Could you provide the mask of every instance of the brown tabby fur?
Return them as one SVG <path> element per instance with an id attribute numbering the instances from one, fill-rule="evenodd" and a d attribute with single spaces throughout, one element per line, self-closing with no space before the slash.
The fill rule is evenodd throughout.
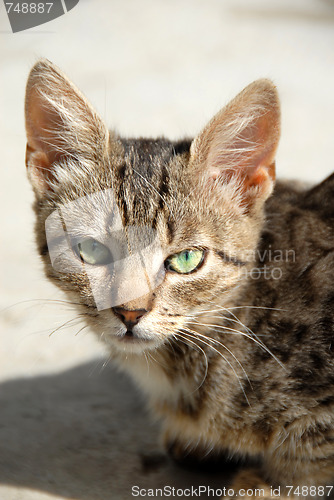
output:
<path id="1" fill-rule="evenodd" d="M 76 302 L 91 328 L 108 343 L 112 356 L 122 369 L 128 371 L 147 394 L 152 408 L 164 423 L 166 445 L 177 459 L 189 454 L 199 458 L 216 453 L 242 457 L 255 457 L 260 463 L 256 470 L 242 471 L 235 479 L 235 488 L 263 485 L 333 485 L 334 474 L 334 175 L 312 189 L 300 189 L 292 183 L 277 182 L 274 190 L 274 158 L 279 136 L 279 103 L 275 88 L 270 81 L 260 80 L 250 85 L 216 116 L 194 141 L 170 141 L 166 139 L 125 139 L 108 130 L 83 96 L 57 68 L 47 61 L 39 61 L 29 75 L 26 98 L 27 156 L 28 173 L 36 195 L 35 209 L 37 242 L 47 276 Z M 183 275 L 167 271 L 163 282 L 150 294 L 123 305 L 128 310 L 147 309 L 136 327 L 136 337 L 130 342 L 121 341 L 125 327 L 112 308 L 97 312 L 86 274 L 56 272 L 50 264 L 44 226 L 46 217 L 59 206 L 77 198 L 113 187 L 124 225 L 148 225 L 157 231 L 165 258 L 188 248 L 198 247 L 206 249 L 205 263 L 195 273 Z M 100 227 L 107 215 L 108 207 L 102 205 L 93 215 Z M 90 225 L 88 215 L 84 213 L 78 223 L 83 230 Z M 267 274 L 250 275 L 252 269 L 266 267 Z M 274 260 L 277 251 L 288 257 Z M 271 272 L 279 272 L 280 279 L 274 279 Z"/>

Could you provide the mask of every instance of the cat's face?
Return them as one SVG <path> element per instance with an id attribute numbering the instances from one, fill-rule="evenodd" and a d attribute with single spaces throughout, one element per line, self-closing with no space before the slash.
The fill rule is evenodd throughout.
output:
<path id="1" fill-rule="evenodd" d="M 271 83 L 263 80 L 251 85 L 215 117 L 194 141 L 171 142 L 164 139 L 152 140 L 127 140 L 110 133 L 79 91 L 50 63 L 42 61 L 33 68 L 28 81 L 26 98 L 27 154 L 28 173 L 36 194 L 37 238 L 48 276 L 80 304 L 94 330 L 118 353 L 138 353 L 156 348 L 183 334 L 191 345 L 191 330 L 201 332 L 203 324 L 213 324 L 218 307 L 231 305 L 246 279 L 244 271 L 252 265 L 252 255 L 257 245 L 262 223 L 263 204 L 272 190 L 274 175 L 274 157 L 279 135 L 279 109 L 276 92 Z"/>

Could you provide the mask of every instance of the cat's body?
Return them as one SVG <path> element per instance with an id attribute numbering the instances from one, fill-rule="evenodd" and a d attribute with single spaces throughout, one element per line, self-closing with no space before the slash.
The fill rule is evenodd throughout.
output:
<path id="1" fill-rule="evenodd" d="M 267 81 L 255 82 L 214 118 L 194 141 L 126 140 L 108 132 L 85 100 L 61 73 L 48 62 L 35 65 L 28 82 L 26 108 L 28 141 L 27 164 L 36 195 L 37 240 L 48 276 L 75 300 L 94 331 L 105 339 L 117 364 L 130 373 L 148 395 L 151 406 L 164 423 L 166 444 L 177 458 L 191 453 L 200 459 L 211 453 L 261 458 L 263 466 L 257 472 L 243 473 L 236 479 L 235 487 L 255 488 L 263 484 L 305 486 L 332 485 L 334 476 L 334 255 L 334 176 L 312 189 L 297 189 L 290 183 L 277 183 L 273 193 L 274 157 L 279 135 L 279 105 L 274 87 Z M 61 272 L 51 266 L 44 226 L 46 218 L 56 209 L 74 200 L 112 188 L 123 227 L 151 227 L 158 236 L 165 262 L 164 276 L 156 287 L 143 296 L 97 311 L 91 283 L 85 273 Z M 102 196 L 100 204 L 73 218 L 77 230 L 95 241 L 104 241 L 102 234 L 108 233 L 108 205 Z M 80 253 L 81 261 L 89 262 L 90 255 Z M 196 265 L 189 269 L 189 259 L 195 259 Z"/>
<path id="2" fill-rule="evenodd" d="M 274 193 L 266 204 L 266 224 L 262 233 L 255 270 L 262 269 L 261 274 L 254 270 L 251 279 L 231 308 L 231 321 L 214 319 L 216 323 L 248 332 L 235 323 L 238 319 L 265 344 L 268 351 L 251 342 L 247 337 L 234 337 L 233 332 L 225 331 L 223 344 L 227 349 L 219 349 L 232 365 L 235 356 L 243 367 L 235 366 L 242 381 L 242 388 L 227 363 L 222 363 L 220 355 L 202 342 L 198 343 L 205 352 L 210 366 L 204 380 L 205 363 L 201 352 L 195 354 L 192 347 L 179 351 L 165 349 L 154 354 L 155 361 L 140 359 L 135 364 L 131 358 L 128 364 L 121 362 L 149 395 L 156 411 L 167 419 L 169 445 L 175 454 L 206 456 L 208 452 L 224 450 L 227 456 L 259 456 L 263 459 L 270 483 L 303 485 L 332 484 L 333 466 L 330 457 L 333 451 L 334 434 L 333 429 L 334 340 L 333 335 L 334 313 L 334 283 L 332 278 L 334 271 L 334 209 L 331 202 L 334 196 L 334 174 L 320 185 L 305 191 L 295 190 L 289 184 L 277 182 Z M 221 333 L 211 328 L 210 337 L 221 341 Z M 210 328 L 203 328 L 200 332 L 205 333 Z M 323 467 L 328 459 L 329 468 Z M 217 350 L 218 344 L 210 343 Z M 319 468 L 314 467 L 318 458 Z M 147 363 L 151 372 L 149 377 Z"/>

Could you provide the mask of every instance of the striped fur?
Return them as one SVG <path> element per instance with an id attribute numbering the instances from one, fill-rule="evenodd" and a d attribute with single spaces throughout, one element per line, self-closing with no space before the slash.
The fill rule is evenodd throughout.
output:
<path id="1" fill-rule="evenodd" d="M 28 173 L 36 195 L 36 238 L 47 276 L 73 299 L 91 327 L 105 341 L 116 364 L 131 375 L 147 394 L 151 408 L 164 422 L 166 446 L 177 459 L 193 456 L 200 460 L 215 454 L 256 459 L 260 464 L 256 471 L 243 472 L 235 480 L 236 487 L 254 487 L 258 484 L 331 485 L 334 477 L 334 204 L 334 175 L 310 190 L 278 181 L 274 189 L 274 158 L 279 136 L 279 106 L 276 91 L 271 82 L 261 80 L 251 85 L 216 116 L 195 140 L 170 141 L 166 139 L 125 139 L 108 130 L 83 96 L 63 74 L 48 61 L 41 61 L 32 69 L 27 86 L 26 108 Z M 156 229 L 165 258 L 188 248 L 198 247 L 206 250 L 205 262 L 198 271 L 188 275 L 166 272 L 164 280 L 150 295 L 124 305 L 130 309 L 150 308 L 136 326 L 138 336 L 148 340 L 148 344 L 120 343 L 119 336 L 121 322 L 112 309 L 97 311 L 86 274 L 61 273 L 50 266 L 44 226 L 46 218 L 58 207 L 80 197 L 113 188 L 124 226 L 143 225 Z M 94 222 L 102 231 L 109 207 L 102 202 L 89 216 L 83 211 L 78 224 L 82 232 Z"/>

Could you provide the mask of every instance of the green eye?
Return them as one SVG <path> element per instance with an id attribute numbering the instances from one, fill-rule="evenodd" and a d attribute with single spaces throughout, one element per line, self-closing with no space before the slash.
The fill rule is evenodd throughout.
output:
<path id="1" fill-rule="evenodd" d="M 87 238 L 77 244 L 77 251 L 82 261 L 88 264 L 93 265 L 104 265 L 109 264 L 112 260 L 112 256 L 110 250 L 104 245 L 98 241 L 92 238 Z"/>
<path id="2" fill-rule="evenodd" d="M 181 274 L 188 274 L 193 272 L 199 268 L 202 263 L 204 259 L 204 250 L 198 249 L 188 249 L 173 255 L 166 259 L 165 264 L 167 270 L 171 270 Z"/>

